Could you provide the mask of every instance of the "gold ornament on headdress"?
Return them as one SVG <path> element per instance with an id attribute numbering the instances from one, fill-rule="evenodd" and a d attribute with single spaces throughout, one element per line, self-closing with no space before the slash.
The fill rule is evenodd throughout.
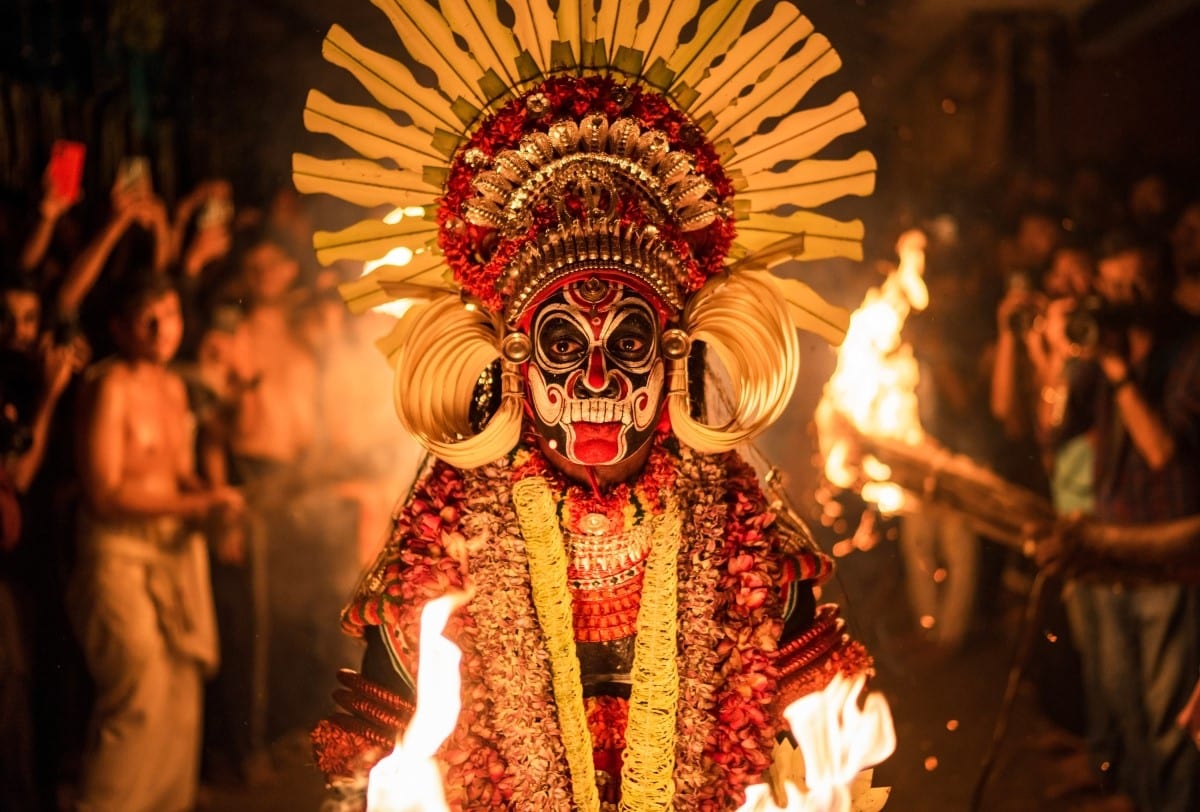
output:
<path id="1" fill-rule="evenodd" d="M 509 340 L 526 308 L 544 291 L 577 271 L 602 270 L 629 275 L 655 292 L 683 334 L 671 343 L 685 353 L 691 338 L 707 342 L 737 388 L 735 414 L 720 428 L 690 418 L 684 357 L 670 359 L 672 425 L 682 441 L 702 451 L 722 450 L 755 435 L 780 415 L 794 387 L 798 362 L 797 327 L 840 343 L 849 319 L 801 283 L 769 273 L 781 261 L 861 256 L 862 222 L 838 220 L 812 211 L 836 199 L 873 192 L 876 161 L 867 151 L 834 160 L 814 157 L 838 138 L 865 125 L 853 92 L 819 108 L 796 109 L 811 87 L 841 67 L 837 53 L 796 8 L 781 2 L 747 30 L 756 2 L 717 0 L 700 11 L 701 0 L 651 1 L 646 9 L 616 0 L 562 0 L 555 11 L 546 0 L 510 2 L 511 22 L 502 22 L 492 0 L 371 0 L 390 19 L 410 58 L 437 77 L 434 88 L 419 83 L 410 65 L 364 47 L 336 25 L 323 43 L 326 59 L 351 73 L 383 109 L 341 104 L 314 89 L 303 116 L 309 130 L 335 136 L 363 158 L 333 160 L 294 155 L 294 180 L 301 193 L 328 193 L 364 207 L 422 208 L 425 216 L 368 220 L 314 238 L 319 261 L 373 261 L 406 247 L 412 259 L 404 265 L 385 265 L 341 288 L 352 310 L 359 312 L 402 298 L 418 302 L 381 346 L 397 365 L 396 400 L 402 422 L 434 453 L 463 468 L 482 464 L 504 454 L 520 435 L 519 340 Z M 466 409 L 474 379 L 498 357 L 503 358 L 501 408 L 481 434 L 470 437 Z M 555 107 L 560 77 L 607 79 L 604 113 L 587 99 Z M 493 122 L 520 112 L 521 129 L 494 150 L 483 148 Z M 629 112 L 632 97 L 656 99 L 670 115 L 639 119 Z M 692 238 L 736 221 L 736 242 Z M 687 43 L 679 40 L 689 26 L 696 32 Z"/>

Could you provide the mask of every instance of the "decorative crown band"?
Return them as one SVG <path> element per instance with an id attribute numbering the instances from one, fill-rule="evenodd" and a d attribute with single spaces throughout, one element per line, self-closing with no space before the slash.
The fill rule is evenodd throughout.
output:
<path id="1" fill-rule="evenodd" d="M 649 219 L 680 231 L 694 231 L 709 225 L 718 214 L 718 204 L 708 198 L 713 184 L 695 171 L 692 158 L 684 152 L 670 150 L 667 134 L 655 129 L 644 131 L 634 119 L 623 116 L 610 123 L 604 115 L 591 114 L 577 124 L 569 118 L 552 123 L 547 132 L 534 132 L 522 138 L 517 148 L 497 154 L 490 169 L 481 169 L 471 182 L 477 196 L 465 203 L 464 216 L 472 224 L 499 229 L 508 237 L 524 231 L 533 224 L 533 213 L 545 205 L 554 206 L 561 227 L 582 217 L 617 217 L 619 205 L 633 195 Z M 464 161 L 482 167 L 486 160 L 479 151 L 467 150 Z"/>
<path id="2" fill-rule="evenodd" d="M 641 227 L 602 220 L 598 221 L 575 221 L 544 234 L 535 242 L 528 242 L 508 267 L 503 293 L 507 302 L 504 315 L 510 326 L 514 326 L 526 308 L 544 291 L 573 274 L 582 271 L 619 271 L 642 282 L 657 294 L 665 305 L 675 311 L 682 310 L 690 257 L 680 256 L 678 247 L 670 245 L 660 238 L 658 229 L 651 225 Z"/>

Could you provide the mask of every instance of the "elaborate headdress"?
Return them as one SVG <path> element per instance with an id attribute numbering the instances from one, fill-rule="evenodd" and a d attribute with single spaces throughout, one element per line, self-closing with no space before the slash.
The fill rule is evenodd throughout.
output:
<path id="1" fill-rule="evenodd" d="M 582 272 L 614 275 L 650 295 L 672 328 L 664 338 L 670 381 L 669 409 L 673 429 L 683 442 L 702 451 L 723 451 L 764 429 L 780 415 L 793 391 L 798 367 L 797 326 L 840 343 L 848 318 L 799 282 L 774 277 L 767 269 L 784 259 L 861 258 L 862 223 L 838 221 L 810 211 L 836 198 L 872 192 L 876 162 L 867 151 L 832 161 L 812 158 L 838 137 L 865 124 L 853 92 L 815 109 L 797 110 L 798 102 L 816 82 L 841 67 L 834 49 L 795 8 L 783 2 L 747 31 L 756 2 L 717 0 L 700 13 L 700 0 L 651 1 L 642 19 L 634 2 L 560 0 L 556 12 L 546 0 L 511 1 L 502 20 L 494 0 L 371 0 L 390 18 L 412 62 L 401 62 L 366 48 L 336 25 L 323 43 L 326 59 L 349 71 L 382 106 L 408 120 L 400 122 L 382 110 L 339 104 L 314 89 L 308 99 L 304 122 L 310 130 L 334 135 L 367 159 L 324 160 L 296 154 L 294 180 L 301 192 L 325 192 L 365 207 L 421 207 L 424 216 L 367 220 L 337 233 L 318 232 L 315 242 L 320 261 L 376 260 L 401 246 L 411 250 L 411 262 L 382 267 L 342 289 L 352 309 L 360 311 L 397 299 L 421 300 L 381 344 L 396 366 L 396 407 L 402 423 L 433 453 L 460 467 L 476 466 L 500 457 L 518 442 L 522 417 L 519 366 L 530 354 L 522 323 L 542 294 Z M 731 419 L 714 428 L 691 417 L 686 360 L 693 338 L 713 349 L 736 390 Z M 470 405 L 480 374 L 500 357 L 502 403 L 482 432 L 471 435 Z M 420 64 L 437 78 L 433 88 L 419 82 L 410 64 Z"/>

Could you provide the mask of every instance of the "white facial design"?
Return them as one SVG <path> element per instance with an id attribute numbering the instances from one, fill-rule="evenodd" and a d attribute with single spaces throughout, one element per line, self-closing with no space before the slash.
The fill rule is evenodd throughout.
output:
<path id="1" fill-rule="evenodd" d="M 663 403 L 665 370 L 659 347 L 659 319 L 650 303 L 621 284 L 591 279 L 569 285 L 546 301 L 536 312 L 531 330 L 534 350 L 527 374 L 536 427 L 568 459 L 584 465 L 614 464 L 636 452 L 651 435 Z"/>

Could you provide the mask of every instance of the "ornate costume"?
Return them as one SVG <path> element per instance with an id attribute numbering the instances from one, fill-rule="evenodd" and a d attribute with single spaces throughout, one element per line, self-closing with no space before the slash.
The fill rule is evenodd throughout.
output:
<path id="1" fill-rule="evenodd" d="M 345 613 L 345 630 L 368 641 L 363 673 L 341 675 L 343 709 L 314 733 L 319 764 L 335 784 L 351 785 L 392 743 L 413 712 L 418 617 L 424 603 L 451 590 L 470 593 L 446 633 L 463 650 L 463 707 L 456 730 L 440 751 L 452 807 L 480 809 L 734 809 L 769 767 L 784 705 L 842 673 L 869 671 L 870 657 L 844 634 L 835 607 L 815 607 L 812 590 L 831 570 L 803 527 L 768 505 L 750 468 L 731 450 L 772 423 L 785 409 L 799 370 L 797 326 L 840 341 L 848 315 L 767 269 L 784 259 L 861 255 L 862 224 L 815 215 L 808 208 L 873 187 L 874 160 L 867 152 L 835 161 L 810 157 L 835 138 L 863 126 L 853 93 L 812 111 L 792 109 L 808 87 L 840 65 L 828 42 L 792 7 L 782 3 L 745 32 L 754 3 L 718 2 L 699 15 L 693 38 L 679 44 L 699 5 L 651 3 L 643 20 L 622 3 L 544 5 L 538 0 L 512 4 L 513 21 L 501 23 L 492 2 L 379 0 L 413 60 L 434 72 L 436 89 L 417 82 L 410 66 L 366 49 L 336 26 L 326 39 L 326 57 L 350 71 L 383 106 L 404 111 L 405 125 L 378 111 L 338 104 L 314 90 L 305 109 L 308 128 L 336 136 L 372 161 L 295 157 L 295 182 L 302 192 L 328 192 L 363 206 L 397 206 L 393 215 L 316 237 L 320 260 L 374 260 L 387 251 L 390 263 L 342 289 L 353 309 L 367 309 L 399 298 L 416 302 L 381 346 L 396 365 L 396 409 L 403 424 L 438 458 L 397 513 L 391 537 Z M 723 425 L 708 425 L 705 415 L 726 406 Z"/>

